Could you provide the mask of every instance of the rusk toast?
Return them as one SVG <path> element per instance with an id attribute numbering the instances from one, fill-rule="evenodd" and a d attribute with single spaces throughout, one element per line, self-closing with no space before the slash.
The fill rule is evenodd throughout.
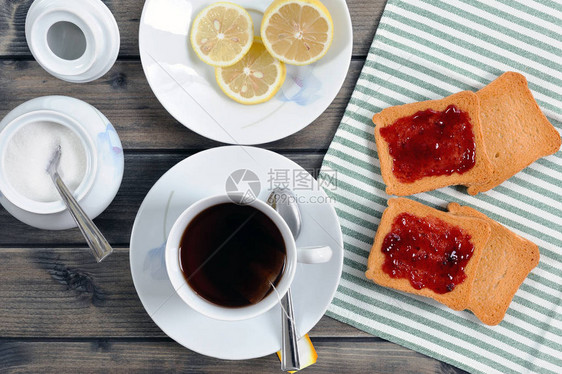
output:
<path id="1" fill-rule="evenodd" d="M 449 203 L 448 208 L 450 213 L 461 216 L 477 217 L 485 220 L 491 225 L 491 236 L 483 251 L 476 273 L 468 308 L 484 323 L 490 325 L 496 325 L 501 322 L 516 292 L 531 270 L 538 264 L 540 256 L 538 246 L 514 233 L 505 227 L 472 208 L 454 203 Z"/>
<path id="2" fill-rule="evenodd" d="M 528 87 L 527 80 L 523 75 L 513 72 L 506 72 L 476 93 L 480 100 L 480 114 L 485 148 L 493 167 L 492 177 L 487 182 L 469 187 L 468 192 L 473 195 L 494 188 L 540 158 L 557 152 L 561 145 L 561 138 L 558 132 L 542 112 Z"/>
<path id="3" fill-rule="evenodd" d="M 404 196 L 452 185 L 460 185 L 471 186 L 488 182 L 492 173 L 492 167 L 484 146 L 480 121 L 480 106 L 478 96 L 470 91 L 463 91 L 442 99 L 414 103 L 386 108 L 372 117 L 375 124 L 375 139 L 379 157 L 382 177 L 386 185 L 386 193 L 392 195 Z M 444 113 L 452 104 L 464 114 L 468 115 L 472 130 L 473 142 L 470 143 L 473 151 L 469 161 L 473 163 L 470 168 L 459 172 L 450 170 L 445 172 L 440 171 L 432 175 L 424 176 L 412 181 L 404 181 L 396 171 L 397 159 L 391 155 L 391 146 L 380 133 L 385 128 L 392 126 L 398 121 L 411 116 L 418 118 L 421 112 L 430 110 Z M 417 159 L 418 154 L 429 153 L 425 157 L 429 157 L 434 166 L 442 162 L 440 157 L 432 157 L 430 148 L 427 152 L 417 152 L 415 146 L 409 151 L 414 163 L 411 167 L 407 165 L 412 170 L 427 167 L 428 163 L 421 159 Z M 453 162 L 462 162 L 467 157 L 467 153 L 460 154 L 464 151 L 458 150 L 459 154 Z M 418 139 L 428 136 L 424 129 L 413 135 Z M 456 147 L 457 139 L 453 139 L 450 146 Z M 404 146 L 412 138 L 408 137 L 400 146 Z M 433 145 L 439 148 L 439 140 Z M 443 156 L 447 157 L 452 152 L 448 152 Z M 416 161 L 420 165 L 415 165 Z M 391 127 L 388 131 L 395 128 Z"/>
<path id="4" fill-rule="evenodd" d="M 474 280 L 482 252 L 489 238 L 491 230 L 490 224 L 484 219 L 475 217 L 459 216 L 437 210 L 405 198 L 396 198 L 388 200 L 388 207 L 384 212 L 370 254 L 367 266 L 366 277 L 380 285 L 398 290 L 432 298 L 455 310 L 465 310 L 470 303 Z M 396 232 L 395 222 L 401 220 L 405 212 L 412 217 L 430 221 L 434 228 L 443 223 L 447 229 L 452 228 L 445 232 L 422 232 L 420 245 L 426 237 L 438 245 L 442 238 L 448 239 L 448 234 L 452 237 L 455 232 L 461 232 L 469 241 L 472 245 L 472 253 L 461 269 L 466 277 L 460 282 L 446 292 L 439 293 L 425 286 L 414 288 L 412 278 L 428 269 L 440 269 L 433 275 L 447 281 L 446 277 L 449 270 L 447 260 L 462 253 L 455 238 L 452 249 L 448 252 L 443 252 L 443 256 L 433 253 L 433 248 L 426 249 L 422 246 L 411 246 L 411 253 L 407 253 L 408 257 L 419 255 L 419 260 L 412 262 L 414 267 L 409 277 L 392 277 L 384 268 L 388 263 L 388 258 L 392 264 L 399 260 L 388 253 L 387 240 L 395 238 L 404 242 L 408 240 L 408 232 L 401 237 Z"/>

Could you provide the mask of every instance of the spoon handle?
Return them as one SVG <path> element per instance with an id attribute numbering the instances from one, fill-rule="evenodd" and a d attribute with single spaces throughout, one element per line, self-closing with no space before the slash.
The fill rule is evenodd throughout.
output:
<path id="1" fill-rule="evenodd" d="M 82 209 L 72 194 L 62 180 L 58 172 L 51 173 L 51 176 L 56 188 L 74 220 L 85 238 L 97 262 L 101 262 L 106 257 L 114 251 L 98 228 Z"/>
<path id="2" fill-rule="evenodd" d="M 281 300 L 282 310 L 282 327 L 281 370 L 285 371 L 300 370 L 300 363 L 297 340 L 292 299 L 290 288 Z"/>

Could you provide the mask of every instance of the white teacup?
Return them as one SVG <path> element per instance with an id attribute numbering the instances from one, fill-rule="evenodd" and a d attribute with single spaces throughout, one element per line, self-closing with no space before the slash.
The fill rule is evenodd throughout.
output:
<path id="1" fill-rule="evenodd" d="M 282 274 L 275 288 L 278 292 L 272 292 L 256 304 L 236 308 L 219 306 L 205 299 L 192 289 L 186 280 L 181 270 L 179 253 L 180 243 L 184 232 L 192 220 L 200 213 L 210 207 L 224 203 L 233 203 L 227 195 L 217 195 L 200 200 L 189 207 L 181 214 L 172 227 L 166 244 L 165 255 L 166 268 L 170 280 L 175 290 L 182 300 L 192 308 L 205 316 L 220 320 L 240 320 L 252 318 L 266 312 L 279 302 L 280 298 L 288 291 L 295 275 L 297 262 L 312 264 L 328 262 L 333 254 L 331 248 L 327 246 L 297 248 L 292 234 L 287 224 L 277 212 L 263 201 L 257 199 L 248 205 L 264 213 L 277 226 L 284 240 L 286 252 L 285 263 Z"/>

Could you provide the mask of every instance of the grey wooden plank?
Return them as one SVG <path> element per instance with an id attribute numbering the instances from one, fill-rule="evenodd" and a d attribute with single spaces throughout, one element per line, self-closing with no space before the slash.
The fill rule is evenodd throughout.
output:
<path id="1" fill-rule="evenodd" d="M 105 76 L 91 83 L 81 85 L 64 82 L 49 75 L 34 61 L 0 61 L 0 119 L 18 105 L 33 98 L 48 95 L 65 95 L 81 99 L 95 106 L 106 115 L 116 128 L 126 149 L 159 149 L 198 150 L 216 146 L 221 144 L 196 134 L 179 123 L 167 112 L 153 94 L 144 75 L 139 61 L 122 61 L 117 63 Z M 287 138 L 264 145 L 265 148 L 278 150 L 289 149 L 323 150 L 327 149 L 340 122 L 362 67 L 363 61 L 353 61 L 343 86 L 336 98 L 323 114 L 305 129 Z"/>
<path id="2" fill-rule="evenodd" d="M 0 2 L 0 57 L 7 56 L 30 57 L 30 52 L 26 44 L 25 33 L 25 20 L 28 9 L 33 0 L 10 0 Z M 354 31 L 354 45 L 353 54 L 359 56 L 365 56 L 370 45 L 386 0 L 347 0 Z M 120 57 L 138 57 L 138 29 L 144 0 L 103 0 L 113 13 L 119 25 L 121 36 L 121 44 Z"/>
<path id="3" fill-rule="evenodd" d="M 156 181 L 168 170 L 177 163 L 189 156 L 192 152 L 180 153 L 168 153 L 164 154 L 125 152 L 125 172 L 121 187 L 115 199 L 105 212 L 100 215 L 95 221 L 111 243 L 116 244 L 128 245 L 131 229 L 137 212 L 145 196 Z M 84 240 L 78 229 L 61 231 L 54 233 L 50 231 L 36 229 L 19 222 L 0 206 L 0 227 L 2 231 L 0 238 L 0 247 L 5 246 L 17 247 L 26 246 L 51 246 L 55 245 L 76 246 L 83 246 Z M 299 153 L 284 153 L 288 157 L 306 169 L 319 169 L 324 154 L 319 153 Z"/>
<path id="4" fill-rule="evenodd" d="M 241 361 L 228 361 L 205 357 L 190 351 L 173 342 L 125 342 L 110 339 L 81 342 L 40 342 L 0 341 L 0 371 L 12 373 L 75 373 L 78 367 L 81 372 L 96 373 L 121 373 L 125 372 L 146 373 L 203 373 L 279 373 L 279 362 L 275 354 L 257 359 Z M 388 342 L 361 342 L 341 340 L 314 342 L 319 357 L 317 363 L 306 369 L 306 373 L 358 373 L 385 374 L 390 373 L 413 374 L 435 373 L 450 374 L 460 374 L 464 371 Z"/>
<path id="5" fill-rule="evenodd" d="M 117 250 L 99 266 L 86 249 L 4 249 L 0 250 L 1 267 L 0 298 L 0 337 L 56 337 L 123 336 L 162 336 L 161 332 L 145 312 L 133 286 L 128 261 L 128 250 Z"/>
<path id="6" fill-rule="evenodd" d="M 144 309 L 138 297 L 131 278 L 128 248 L 119 248 L 101 264 L 97 264 L 85 247 L 77 248 L 0 248 L 0 338 L 98 338 L 102 337 L 141 338 L 155 338 L 166 336 L 154 323 Z M 368 334 L 325 316 L 311 332 L 311 336 L 319 339 L 336 337 L 359 338 L 371 337 Z"/>

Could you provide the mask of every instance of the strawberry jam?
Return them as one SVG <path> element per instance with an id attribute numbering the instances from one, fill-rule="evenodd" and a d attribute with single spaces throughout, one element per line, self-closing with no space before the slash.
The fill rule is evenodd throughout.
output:
<path id="1" fill-rule="evenodd" d="M 475 145 L 470 116 L 453 105 L 449 105 L 444 112 L 430 109 L 419 111 L 411 116 L 400 118 L 391 125 L 381 129 L 380 134 L 389 145 L 389 151 L 393 161 L 393 173 L 398 180 L 404 183 L 411 183 L 428 176 L 450 175 L 455 172 L 461 174 L 471 169 L 475 163 Z"/>
<path id="2" fill-rule="evenodd" d="M 470 235 L 460 228 L 447 223 L 435 217 L 418 217 L 408 213 L 402 213 L 394 219 L 391 230 L 383 240 L 382 251 L 386 257 L 382 267 L 383 271 L 393 278 L 405 278 L 409 279 L 411 286 L 416 289 L 428 288 L 439 294 L 450 292 L 467 278 L 464 270 L 474 250 Z"/>

